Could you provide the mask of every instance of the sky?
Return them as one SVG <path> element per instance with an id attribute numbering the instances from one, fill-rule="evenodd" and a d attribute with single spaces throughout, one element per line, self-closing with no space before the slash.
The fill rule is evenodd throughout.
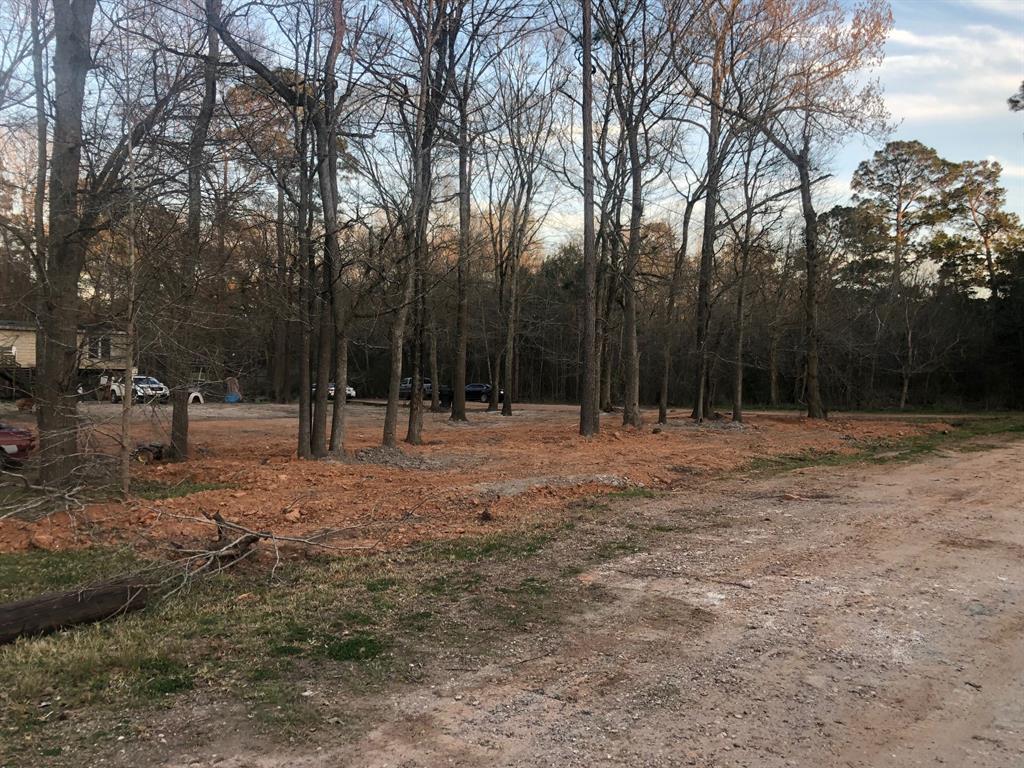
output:
<path id="1" fill-rule="evenodd" d="M 869 74 L 881 81 L 888 110 L 895 127 L 891 139 L 918 140 L 949 161 L 996 160 L 1003 166 L 1002 185 L 1007 189 L 1007 207 L 1024 219 L 1024 112 L 1011 113 L 1006 101 L 1024 82 L 1024 0 L 890 0 L 894 21 L 882 67 Z M 816 187 L 815 207 L 819 212 L 851 200 L 850 180 L 859 163 L 869 158 L 884 142 L 855 137 L 833 151 L 828 169 L 833 176 Z M 582 227 L 582 212 L 579 200 L 571 194 L 552 209 L 541 232 L 541 238 L 549 248 L 579 237 Z M 678 222 L 678 207 L 668 202 L 650 207 L 671 221 Z"/>
<path id="2" fill-rule="evenodd" d="M 891 0 L 894 22 L 882 68 L 876 73 L 884 87 L 886 104 L 897 126 L 893 139 L 915 139 L 936 149 L 940 156 L 952 161 L 995 159 L 1003 166 L 1003 185 L 1007 190 L 1007 206 L 1024 219 L 1024 112 L 1010 113 L 1006 102 L 1024 80 L 1024 0 Z M 839 201 L 850 194 L 848 182 L 857 165 L 878 147 L 854 139 L 836 155 L 834 165 L 835 178 L 827 191 Z"/>

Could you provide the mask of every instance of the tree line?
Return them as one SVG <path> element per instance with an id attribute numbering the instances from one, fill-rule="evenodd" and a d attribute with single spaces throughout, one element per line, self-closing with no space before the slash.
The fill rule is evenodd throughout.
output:
<path id="1" fill-rule="evenodd" d="M 814 419 L 833 408 L 1019 406 L 1024 342 L 1021 224 L 1007 209 L 997 162 L 950 162 L 916 141 L 885 141 L 892 127 L 871 70 L 880 64 L 893 16 L 883 0 L 608 0 L 387 0 L 378 3 L 329 0 L 8 0 L 0 28 L 0 267 L 4 316 L 34 321 L 40 333 L 36 385 L 42 480 L 57 486 L 75 475 L 79 446 L 77 326 L 87 320 L 106 320 L 128 332 L 131 363 L 165 377 L 172 390 L 171 453 L 188 456 L 188 394 L 197 377 L 240 377 L 248 392 L 299 403 L 297 454 L 305 459 L 345 454 L 345 401 L 327 402 L 330 382 L 387 398 L 382 444 L 396 447 L 403 414 L 407 443 L 421 442 L 424 408 L 440 408 L 440 384 L 452 386 L 451 419 L 466 420 L 466 382 L 492 383 L 490 407 L 510 416 L 522 400 L 580 402 L 582 434 L 599 431 L 599 413 L 621 410 L 623 424 L 641 426 L 641 405 L 657 405 L 659 422 L 678 404 L 701 422 L 727 402 L 739 422 L 746 402 L 801 407 Z M 830 207 L 830 157 L 836 145 L 857 134 L 883 144 L 854 174 L 850 204 Z M 413 393 L 406 413 L 400 407 L 400 381 L 408 375 Z"/>

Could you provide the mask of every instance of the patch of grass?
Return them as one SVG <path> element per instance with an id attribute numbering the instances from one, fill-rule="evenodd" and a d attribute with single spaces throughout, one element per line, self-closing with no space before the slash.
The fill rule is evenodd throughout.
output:
<path id="1" fill-rule="evenodd" d="M 433 611 L 425 610 L 402 614 L 398 619 L 398 623 L 401 627 L 418 632 L 423 632 L 430 626 L 434 615 Z"/>
<path id="2" fill-rule="evenodd" d="M 432 578 L 425 585 L 426 591 L 438 595 L 460 595 L 472 590 L 481 584 L 483 578 L 479 573 L 464 571 L 465 572 L 443 573 Z"/>
<path id="3" fill-rule="evenodd" d="M 369 626 L 374 624 L 374 619 L 366 613 L 361 611 L 349 609 L 342 609 L 338 614 L 338 619 L 342 622 L 346 624 L 365 626 Z"/>
<path id="4" fill-rule="evenodd" d="M 520 631 L 542 623 L 556 622 L 594 592 L 575 578 L 589 562 L 639 549 L 645 532 L 627 532 L 596 515 L 592 521 L 581 517 L 572 531 L 556 526 L 414 546 L 396 558 L 393 553 L 356 558 L 319 558 L 281 563 L 272 580 L 247 564 L 204 580 L 144 610 L 105 622 L 0 647 L 0 733 L 18 746 L 11 763 L 39 764 L 40 734 L 64 747 L 63 755 L 90 755 L 113 744 L 124 710 L 146 719 L 148 709 L 172 705 L 190 690 L 201 700 L 207 690 L 235 690 L 257 727 L 300 735 L 319 725 L 327 712 L 301 693 L 324 681 L 339 698 L 381 688 L 396 679 L 415 680 L 437 655 L 484 654 L 503 641 L 502 631 Z M 65 587 L 133 569 L 138 559 L 128 551 L 98 549 L 81 552 L 35 552 L 0 558 L 0 584 L 19 594 L 43 591 L 40 587 Z M 65 718 L 44 720 L 38 703 L 59 694 Z M 102 728 L 107 736 L 92 738 Z"/>
<path id="5" fill-rule="evenodd" d="M 157 500 L 178 498 L 205 491 L 226 489 L 233 487 L 229 484 L 214 482 L 204 482 L 185 480 L 175 484 L 169 484 L 146 480 L 140 480 L 133 483 L 133 493 L 138 497 L 149 500 Z"/>
<path id="6" fill-rule="evenodd" d="M 0 602 L 12 601 L 46 592 L 63 590 L 113 577 L 140 568 L 144 561 L 130 549 L 94 547 L 88 549 L 69 551 L 52 551 L 34 550 L 0 555 Z"/>
<path id="7" fill-rule="evenodd" d="M 992 443 L 977 442 L 977 438 L 1003 436 L 1014 437 L 1024 435 L 1024 415 L 1013 415 L 972 418 L 954 421 L 950 430 L 934 431 L 902 438 L 866 441 L 857 444 L 855 450 L 845 453 L 808 450 L 793 454 L 755 459 L 747 465 L 746 470 L 758 472 L 782 472 L 810 466 L 838 466 L 859 463 L 871 463 L 880 464 L 912 461 L 942 450 L 955 450 L 963 452 L 972 452 L 995 447 Z"/>
<path id="8" fill-rule="evenodd" d="M 365 582 L 365 587 L 367 591 L 374 592 L 381 592 L 386 591 L 397 585 L 398 581 L 396 579 L 388 577 L 381 577 L 379 578 L 371 579 Z"/>
<path id="9" fill-rule="evenodd" d="M 438 561 L 478 561 L 484 559 L 533 556 L 551 539 L 550 534 L 544 533 L 523 534 L 501 533 L 481 537 L 458 539 L 439 542 L 427 542 L 416 547 L 418 553 Z"/>
<path id="10" fill-rule="evenodd" d="M 655 498 L 660 495 L 657 491 L 651 489 L 637 486 L 639 487 L 632 487 L 613 492 L 607 494 L 607 497 L 613 499 L 646 499 Z"/>
<path id="11" fill-rule="evenodd" d="M 358 633 L 348 637 L 340 638 L 328 641 L 324 648 L 324 655 L 332 660 L 341 662 L 346 661 L 365 661 L 375 658 L 383 653 L 386 649 L 388 644 L 385 640 L 378 636 L 366 633 Z"/>
<path id="12" fill-rule="evenodd" d="M 592 557 L 598 560 L 609 560 L 623 555 L 636 553 L 642 548 L 639 539 L 630 537 L 625 539 L 605 541 L 598 544 L 592 551 Z"/>
<path id="13" fill-rule="evenodd" d="M 176 660 L 166 657 L 159 656 L 143 660 L 139 666 L 139 671 L 142 676 L 141 688 L 144 693 L 153 696 L 163 696 L 191 689 L 194 682 L 193 675 L 187 666 Z"/>

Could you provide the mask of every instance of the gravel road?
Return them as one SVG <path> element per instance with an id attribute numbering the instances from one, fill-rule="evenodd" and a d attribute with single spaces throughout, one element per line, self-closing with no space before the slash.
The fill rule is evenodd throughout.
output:
<path id="1" fill-rule="evenodd" d="M 434 767 L 439 766 L 873 766 L 936 766 L 1008 768 L 1024 763 L 1024 445 L 1019 441 L 976 452 L 939 455 L 913 465 L 807 469 L 767 479 L 727 480 L 637 504 L 638 522 L 666 530 L 655 549 L 613 560 L 579 577 L 601 587 L 609 597 L 585 608 L 545 635 L 519 637 L 493 663 L 481 669 L 433 677 L 434 683 L 388 695 L 384 705 L 389 717 L 350 744 L 323 744 L 290 750 L 229 750 L 216 764 L 225 768 L 280 766 Z"/>

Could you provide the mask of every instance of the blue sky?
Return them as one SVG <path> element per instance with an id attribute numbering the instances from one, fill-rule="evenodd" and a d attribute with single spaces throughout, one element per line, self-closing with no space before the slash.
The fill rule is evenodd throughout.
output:
<path id="1" fill-rule="evenodd" d="M 1024 0 L 891 0 L 895 22 L 886 50 L 886 62 L 877 74 L 885 89 L 885 100 L 894 120 L 899 122 L 894 138 L 915 139 L 935 148 L 941 156 L 952 161 L 996 159 L 1004 166 L 1003 183 L 1008 192 L 1008 207 L 1024 218 L 1024 113 L 1010 113 L 1006 101 L 1024 79 Z M 835 157 L 835 179 L 829 190 L 839 198 L 848 195 L 848 181 L 857 164 L 876 148 L 854 139 Z"/>

